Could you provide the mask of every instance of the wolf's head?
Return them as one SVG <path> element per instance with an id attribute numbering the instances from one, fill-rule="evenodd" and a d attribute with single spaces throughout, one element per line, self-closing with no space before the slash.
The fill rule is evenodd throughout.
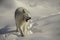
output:
<path id="1" fill-rule="evenodd" d="M 20 7 L 16 9 L 15 14 L 15 18 L 16 16 L 16 15 L 20 17 L 21 18 L 22 16 L 23 20 L 27 21 L 26 22 L 31 19 L 31 17 L 30 12 L 26 9 L 22 7 Z"/>
<path id="2" fill-rule="evenodd" d="M 26 21 L 26 22 L 31 19 L 31 17 L 30 12 L 25 9 L 23 9 L 23 14 L 24 12 L 23 16 Z"/>

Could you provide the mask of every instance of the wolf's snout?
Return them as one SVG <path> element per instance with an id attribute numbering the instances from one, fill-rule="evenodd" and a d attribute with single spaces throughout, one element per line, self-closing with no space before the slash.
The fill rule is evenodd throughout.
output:
<path id="1" fill-rule="evenodd" d="M 32 18 L 30 17 L 29 16 L 26 20 L 26 22 Z"/>
<path id="2" fill-rule="evenodd" d="M 28 20 L 32 18 L 30 17 L 29 17 Z"/>

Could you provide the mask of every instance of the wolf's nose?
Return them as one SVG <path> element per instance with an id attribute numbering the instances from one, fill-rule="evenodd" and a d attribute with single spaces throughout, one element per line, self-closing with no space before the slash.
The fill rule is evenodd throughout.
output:
<path id="1" fill-rule="evenodd" d="M 28 18 L 31 19 L 31 17 Z"/>

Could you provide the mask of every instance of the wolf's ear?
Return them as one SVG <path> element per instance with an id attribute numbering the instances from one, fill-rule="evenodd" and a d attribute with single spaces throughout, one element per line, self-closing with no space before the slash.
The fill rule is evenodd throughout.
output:
<path id="1" fill-rule="evenodd" d="M 25 10 L 23 8 L 23 13 L 25 13 Z"/>

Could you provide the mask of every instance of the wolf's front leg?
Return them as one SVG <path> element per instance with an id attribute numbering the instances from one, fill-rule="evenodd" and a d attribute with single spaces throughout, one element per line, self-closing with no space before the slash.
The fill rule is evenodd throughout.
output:
<path id="1" fill-rule="evenodd" d="M 26 22 L 22 23 L 22 24 L 19 28 L 21 35 L 22 36 L 26 36 L 27 34 L 27 23 Z"/>
<path id="2" fill-rule="evenodd" d="M 24 37 L 24 35 L 22 26 L 20 26 L 19 29 L 20 32 L 22 37 Z"/>
<path id="3" fill-rule="evenodd" d="M 29 35 L 28 34 L 28 25 L 27 27 L 28 23 L 26 22 L 23 27 L 23 31 L 25 36 Z"/>
<path id="4" fill-rule="evenodd" d="M 27 27 L 30 27 L 31 23 L 30 25 L 29 22 L 26 22 L 24 25 L 23 30 L 24 28 L 24 35 L 26 36 L 32 34 L 32 31 Z"/>
<path id="5" fill-rule="evenodd" d="M 27 34 L 27 25 L 25 21 L 21 26 L 20 29 L 22 35 L 26 36 Z"/>

